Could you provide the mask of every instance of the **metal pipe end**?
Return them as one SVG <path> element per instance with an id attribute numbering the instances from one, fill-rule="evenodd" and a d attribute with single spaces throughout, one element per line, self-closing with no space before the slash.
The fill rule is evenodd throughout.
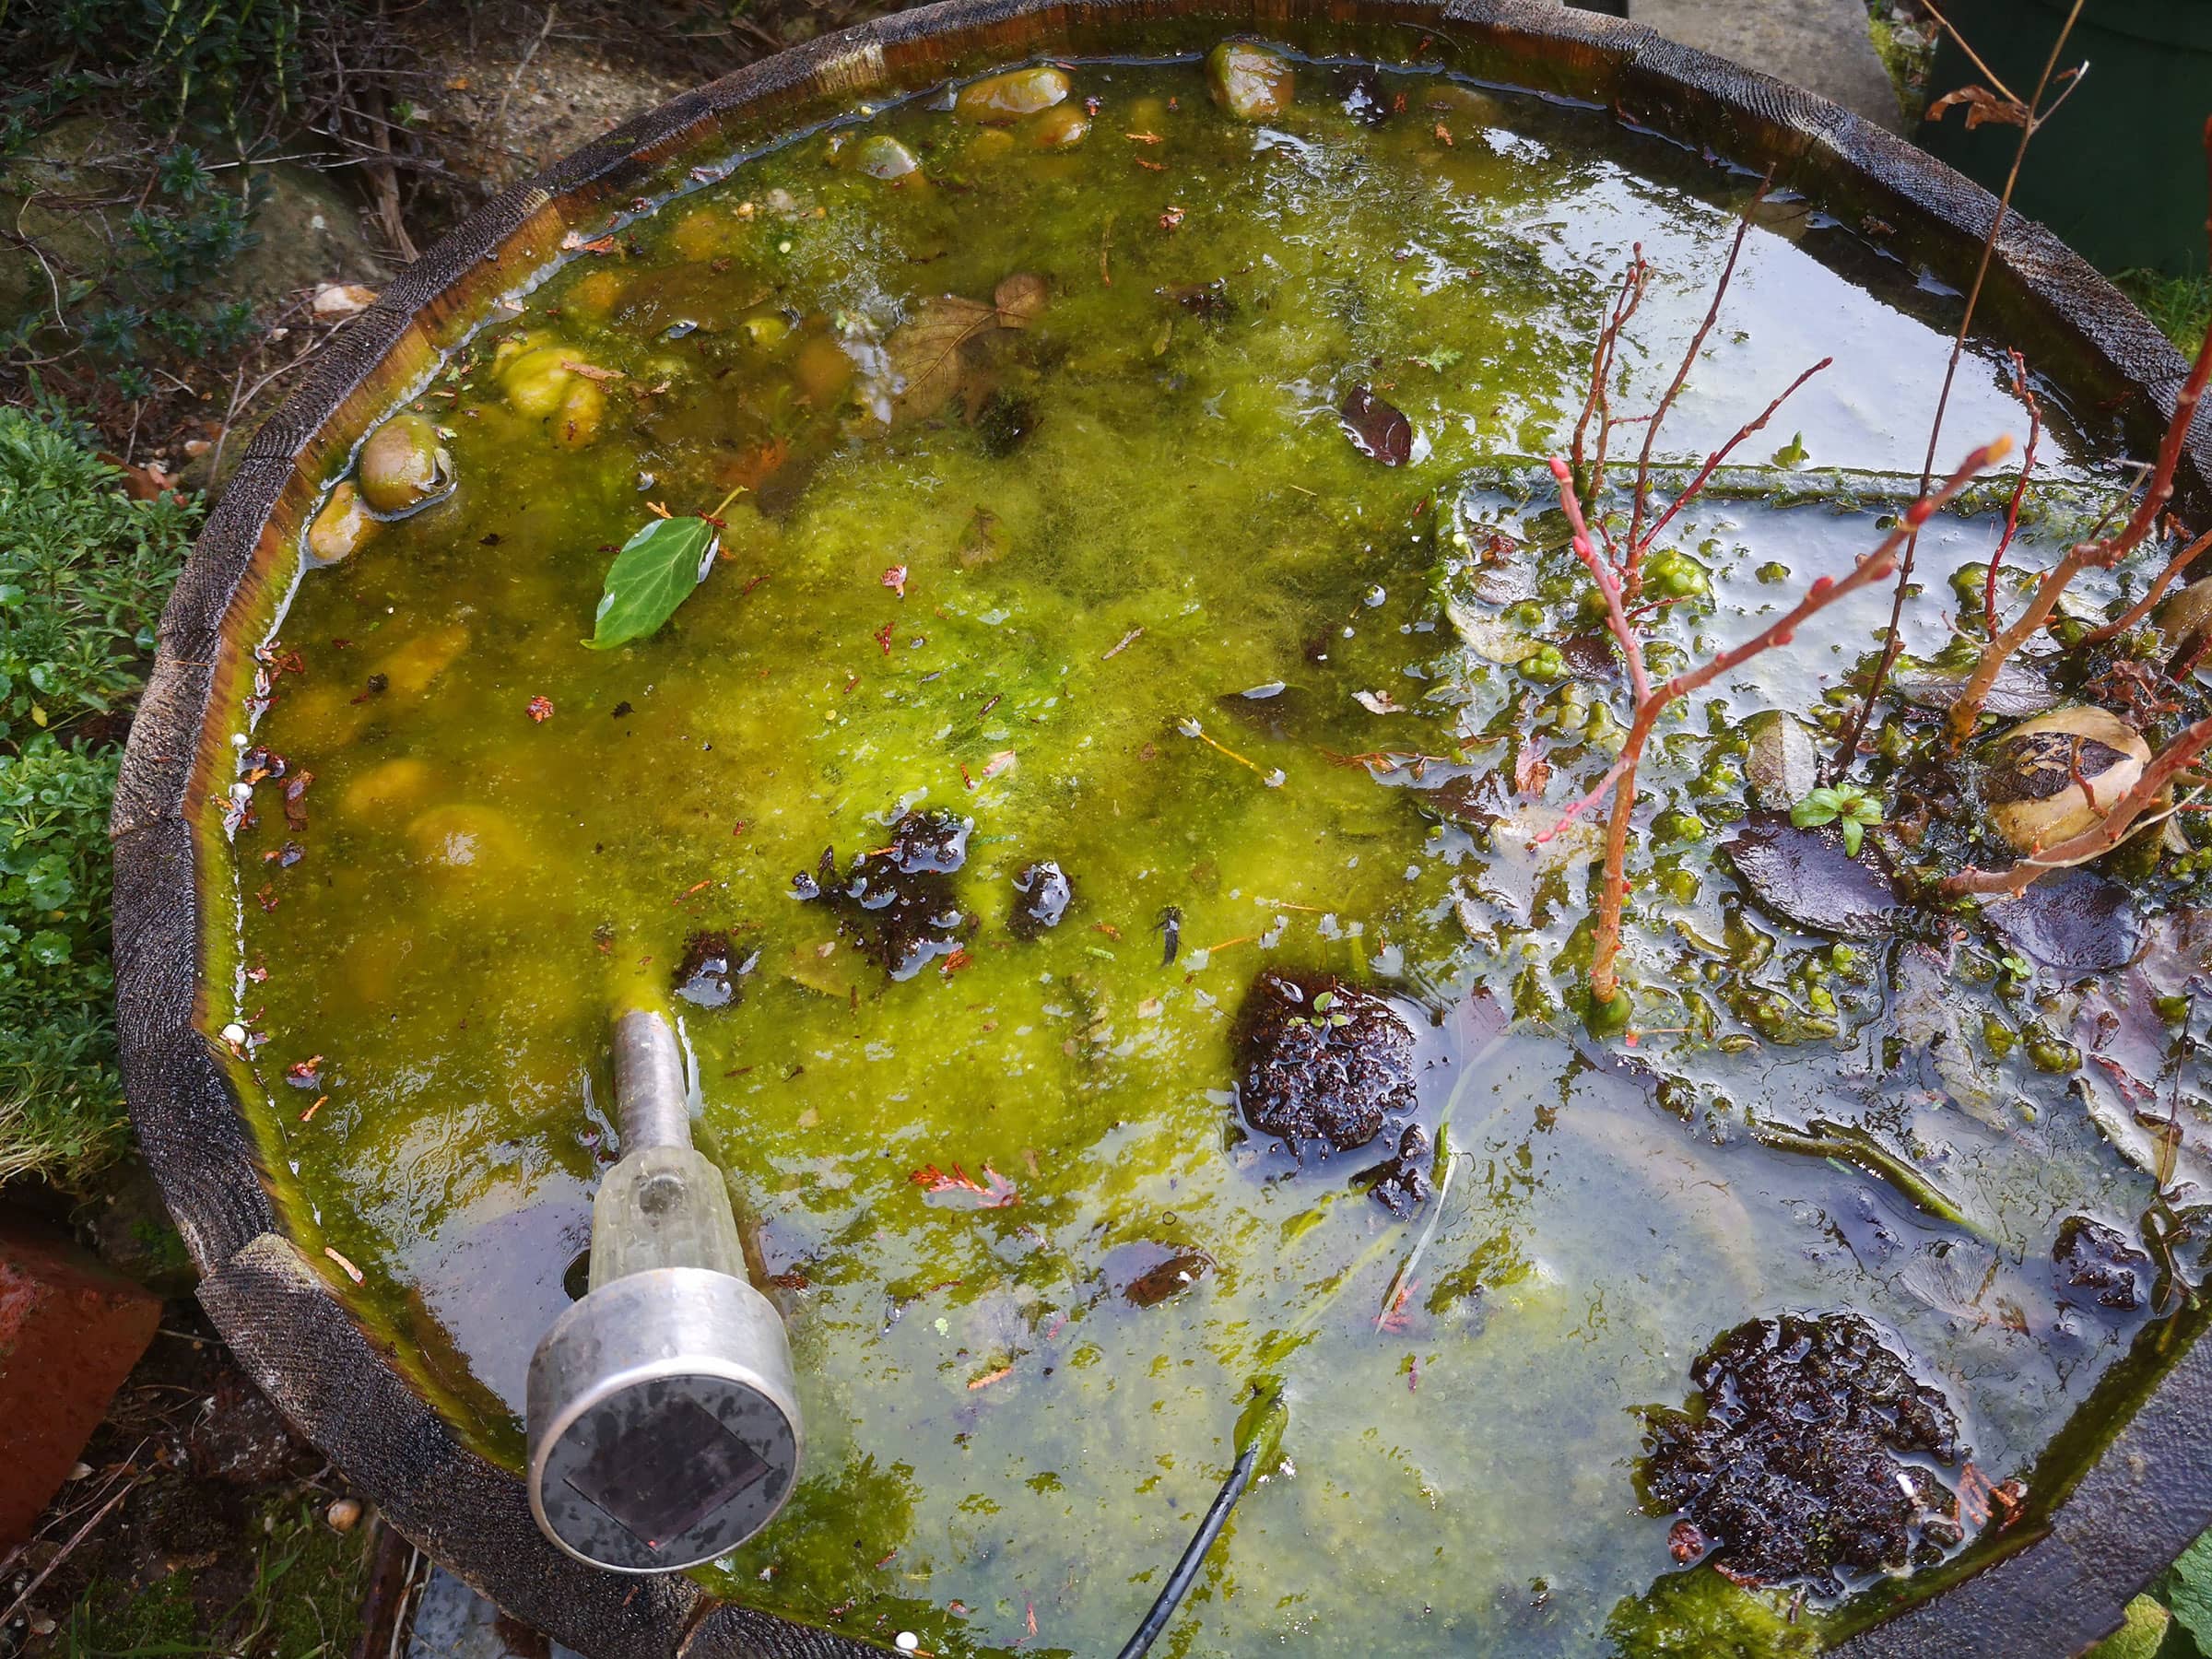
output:
<path id="1" fill-rule="evenodd" d="M 666 1017 L 653 1010 L 633 1007 L 617 1015 L 613 1042 L 615 1088 L 623 1155 L 658 1145 L 690 1148 L 688 1093 L 682 1052 Z"/>

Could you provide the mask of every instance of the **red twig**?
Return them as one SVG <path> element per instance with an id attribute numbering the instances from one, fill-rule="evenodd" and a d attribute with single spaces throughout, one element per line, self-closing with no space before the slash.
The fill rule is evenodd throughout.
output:
<path id="1" fill-rule="evenodd" d="M 1674 517 L 1700 493 L 1717 469 L 1738 445 L 1764 428 L 1784 402 L 1808 380 L 1832 364 L 1833 357 L 1823 359 L 1804 371 L 1753 420 L 1739 429 L 1726 442 L 1709 455 L 1698 474 L 1655 522 L 1639 544 L 1632 548 L 1632 557 L 1640 565 L 1641 553 Z"/>
<path id="2" fill-rule="evenodd" d="M 1770 190 L 1773 174 L 1771 169 L 1738 218 L 1735 236 L 1707 312 L 1689 341 L 1672 382 L 1653 411 L 1639 456 L 1629 536 L 1631 561 L 1627 586 L 1632 597 L 1638 591 L 1641 524 L 1648 508 L 1651 463 L 1658 429 L 1686 383 L 1705 340 L 1715 323 L 1751 226 L 1753 212 Z"/>
<path id="3" fill-rule="evenodd" d="M 1612 1005 L 1618 992 L 1616 964 L 1627 888 L 1625 866 L 1628 833 L 1634 806 L 1636 772 L 1650 735 L 1665 709 L 1764 651 L 1791 644 L 1797 628 L 1827 607 L 1892 572 L 1901 548 L 1923 524 L 1980 473 L 2006 454 L 2010 441 L 2002 438 L 1971 454 L 1954 474 L 1913 503 L 1882 542 L 1841 579 L 1818 577 L 1794 606 L 1759 634 L 1654 687 L 1649 680 L 1642 649 L 1625 605 L 1619 582 L 1591 540 L 1569 463 L 1555 456 L 1550 463 L 1572 535 L 1573 550 L 1591 571 L 1606 602 L 1609 626 L 1630 669 L 1635 708 L 1620 758 L 1600 783 L 1541 839 L 1547 839 L 1610 791 L 1612 799 L 1593 945 L 1590 987 L 1594 1004 Z"/>
<path id="4" fill-rule="evenodd" d="M 1573 550 L 1593 574 L 1606 603 L 1608 623 L 1629 668 L 1635 700 L 1640 706 L 1649 696 L 1650 688 L 1641 650 L 1625 608 L 1623 590 L 1618 577 L 1592 543 L 1568 464 L 1554 456 L 1549 465 L 1560 486 L 1562 509 L 1571 525 Z"/>
<path id="5" fill-rule="evenodd" d="M 2084 636 L 2084 643 L 2104 642 L 2136 626 L 2148 615 L 2168 589 L 2200 556 L 2212 547 L 2212 530 L 2187 544 L 2171 559 L 2142 597 L 2119 617 Z"/>
<path id="6" fill-rule="evenodd" d="M 2200 401 L 2212 376 L 2212 335 L 2208 335 L 2181 388 L 2148 484 L 2131 516 L 2120 529 L 2100 539 L 2076 543 L 2042 578 L 2021 616 L 1990 641 L 1946 719 L 1946 732 L 1954 747 L 1971 735 L 1984 701 L 2004 663 L 2047 621 L 2067 586 L 2086 568 L 2111 569 L 2141 543 L 2173 494 L 2175 474 Z M 2207 160 L 2212 163 L 2212 120 L 2207 120 L 2206 133 Z"/>
<path id="7" fill-rule="evenodd" d="M 2037 112 L 2085 0 L 2074 0 L 2064 24 L 2057 33 L 2031 98 L 2006 181 L 1983 243 L 1950 352 L 1929 432 L 1920 485 L 1924 497 L 1932 477 L 1948 402 L 1999 236 L 2011 211 L 2010 204 L 2029 145 L 2041 122 Z M 1902 610 L 1911 587 L 1918 544 L 1916 535 L 1907 540 L 1898 571 L 1890 615 L 1881 653 L 1865 696 L 1845 722 L 1845 729 L 1829 766 L 1831 775 L 1841 775 L 1854 762 L 1861 738 L 1900 651 Z"/>
<path id="8" fill-rule="evenodd" d="M 2033 465 L 2041 426 L 2040 402 L 2028 383 L 2024 359 L 2018 348 L 2007 348 L 2013 371 L 2013 390 L 2025 403 L 2030 414 L 2030 429 L 2019 472 L 2008 502 L 2003 532 L 1990 559 L 1984 583 L 1983 610 L 1986 632 L 1993 638 L 1998 633 L 1996 596 L 2000 568 L 2006 553 L 2017 534 L 2026 490 Z"/>
<path id="9" fill-rule="evenodd" d="M 1594 500 L 1603 488 L 1612 431 L 1616 426 L 1651 420 L 1650 416 L 1617 419 L 1611 413 L 1610 384 L 1616 371 L 1620 335 L 1636 312 L 1648 287 L 1650 268 L 1638 243 L 1633 250 L 1630 264 L 1622 277 L 1610 313 L 1594 350 L 1590 386 L 1571 441 L 1576 474 L 1584 479 Z M 1601 521 L 1597 529 L 1610 557 L 1619 557 L 1610 528 Z M 1587 432 L 1594 418 L 1597 424 L 1594 458 L 1586 453 Z"/>

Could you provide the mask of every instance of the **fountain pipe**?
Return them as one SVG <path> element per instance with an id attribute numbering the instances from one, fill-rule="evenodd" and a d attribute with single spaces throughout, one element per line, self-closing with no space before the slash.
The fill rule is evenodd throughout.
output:
<path id="1" fill-rule="evenodd" d="M 725 1553 L 768 1524 L 797 1483 L 804 1437 L 789 1342 L 779 1312 L 749 1281 L 726 1178 L 691 1142 L 684 1059 L 674 1031 L 660 1013 L 634 1008 L 617 1016 L 613 1043 L 621 1159 L 606 1172 L 594 1197 L 588 1291 L 550 1327 L 532 1358 L 527 1385 L 528 1490 L 532 1514 L 547 1538 L 571 1558 L 616 1572 L 661 1572 L 694 1566 Z"/>

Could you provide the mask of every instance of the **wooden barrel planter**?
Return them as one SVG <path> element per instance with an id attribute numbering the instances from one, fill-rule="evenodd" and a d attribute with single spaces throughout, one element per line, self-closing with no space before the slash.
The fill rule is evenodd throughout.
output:
<path id="1" fill-rule="evenodd" d="M 745 156 L 789 130 L 990 67 L 1038 56 L 1187 57 L 1231 33 L 1252 32 L 1311 55 L 1430 66 L 1614 109 L 1623 118 L 1759 170 L 1849 223 L 1879 219 L 1899 248 L 1963 289 L 1996 203 L 1920 150 L 1822 100 L 1602 14 L 1520 0 L 951 0 L 827 36 L 674 100 L 500 195 L 394 281 L 378 304 L 325 347 L 307 382 L 259 429 L 168 607 L 114 806 L 118 999 L 131 1107 L 139 1136 L 203 1277 L 201 1297 L 241 1362 L 298 1426 L 402 1532 L 512 1614 L 595 1659 L 863 1654 L 879 1650 L 712 1597 L 688 1578 L 605 1575 L 558 1552 L 534 1525 L 519 1472 L 477 1453 L 437 1408 L 406 1345 L 349 1312 L 336 1271 L 290 1236 L 286 1185 L 226 1067 L 218 1013 L 238 971 L 237 877 L 223 821 L 240 711 L 254 691 L 255 651 L 288 602 L 303 517 L 364 429 L 424 380 L 504 291 L 562 257 L 564 236 L 604 223 L 609 208 L 673 186 L 692 164 Z M 1841 1651 L 1856 1654 L 2070 1654 L 2118 1623 L 2122 1606 L 2212 1519 L 2212 1347 L 2194 1342 L 2203 1318 L 2185 1314 L 2146 1329 L 2147 1360 L 2090 1399 L 2037 1472 L 2040 1518 L 1985 1538 L 1947 1569 L 1899 1583 Z M 2086 402 L 2117 411 L 2136 441 L 2162 431 L 2185 366 L 2170 344 L 2091 269 L 2041 227 L 2014 217 L 2000 234 L 1981 320 L 1993 335 L 2033 344 L 2039 368 Z M 2194 512 L 2212 496 L 2212 442 L 2200 438 L 2182 467 L 2183 503 Z"/>

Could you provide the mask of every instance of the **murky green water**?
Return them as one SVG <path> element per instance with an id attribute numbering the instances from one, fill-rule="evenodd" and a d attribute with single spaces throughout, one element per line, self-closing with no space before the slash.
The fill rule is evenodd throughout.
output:
<path id="1" fill-rule="evenodd" d="M 1673 1565 L 1632 1482 L 1642 1405 L 1683 1403 L 1691 1358 L 1744 1318 L 1783 1310 L 1862 1309 L 1948 1388 L 1988 1477 L 2024 1473 L 2140 1323 L 2055 1309 L 2050 1241 L 2070 1212 L 2131 1226 L 2151 1192 L 2019 1048 L 1944 1067 L 1897 1041 L 1884 1009 L 1916 943 L 1830 944 L 1742 909 L 1712 841 L 1744 813 L 1740 720 L 1765 706 L 1811 712 L 1868 646 L 1887 597 L 1840 609 L 1688 710 L 1652 764 L 1630 976 L 1641 988 L 1635 1046 L 1591 1044 L 1572 1015 L 1584 866 L 1527 836 L 1610 759 L 1579 710 L 1620 700 L 1585 653 L 1544 682 L 1464 647 L 1443 604 L 1494 619 L 1522 593 L 1532 636 L 1571 639 L 1578 591 L 1531 459 L 1564 441 L 1607 288 L 1637 242 L 1656 265 L 1622 405 L 1648 406 L 1697 319 L 1748 180 L 1590 112 L 1417 76 L 1302 69 L 1296 108 L 1253 126 L 1213 111 L 1195 66 L 1077 66 L 1096 114 L 1077 147 L 1047 151 L 919 101 L 879 117 L 923 162 L 896 184 L 852 168 L 860 133 L 808 135 L 579 251 L 415 405 L 448 431 L 459 488 L 303 582 L 279 633 L 300 658 L 253 737 L 314 775 L 294 826 L 266 783 L 239 844 L 249 1023 L 307 1228 L 365 1276 L 357 1300 L 403 1326 L 479 1445 L 513 1459 L 526 1356 L 559 1308 L 609 1143 L 606 1012 L 635 987 L 663 991 L 691 932 L 728 928 L 759 957 L 737 1006 L 684 1015 L 704 1115 L 790 1322 L 812 1439 L 805 1484 L 774 1526 L 708 1575 L 729 1594 L 874 1640 L 912 1629 L 932 1651 L 1112 1652 L 1142 1613 L 1220 1479 L 1262 1344 L 1335 1292 L 1286 1374 L 1294 1470 L 1253 1491 L 1161 1652 L 1579 1653 L 1635 1647 L 1626 1606 Z M 1802 439 L 1812 465 L 1776 485 L 1818 497 L 1828 468 L 1914 470 L 1957 299 L 1845 225 L 1771 205 L 1663 448 L 1700 455 L 1818 355 L 1837 358 L 1743 458 Z M 1417 1232 L 1345 1184 L 1384 1147 L 1299 1166 L 1238 1125 L 1228 1028 L 1262 964 L 1328 968 L 1387 988 L 1422 1028 L 1424 1118 L 1460 1083 L 1465 998 L 1483 986 L 1524 1018 L 1462 1091 L 1451 1135 L 1462 1157 L 1413 1294 L 1384 1320 L 1383 1289 Z M 912 806 L 971 816 L 966 949 L 894 984 L 790 890 L 794 872 L 867 850 Z M 1725 641 L 1877 539 L 1874 511 L 1713 500 L 1685 524 L 1716 591 L 1665 625 L 1680 642 Z M 585 650 L 604 571 L 653 504 L 700 512 L 740 483 L 720 562 L 660 635 L 609 653 Z M 921 418 L 888 371 L 931 295 L 982 301 L 1021 272 L 1049 285 L 1042 314 L 981 343 L 941 412 Z M 1865 1124 L 1945 1188 L 1980 1233 L 1936 1220 L 1859 1168 L 1753 1145 L 1747 1121 Z M 1913 643 L 1941 641 L 1949 571 L 1987 554 L 1993 524 L 1960 518 L 1929 538 Z M 521 414 L 494 370 L 500 339 L 525 333 L 589 411 Z M 1417 436 L 1405 467 L 1359 453 L 1335 412 L 1356 382 L 1404 410 Z M 1042 857 L 1070 873 L 1075 907 L 1041 939 L 1009 934 L 1012 873 Z M 2027 1018 L 1994 987 L 1995 950 L 1969 937 L 1941 979 L 1975 1030 Z M 2022 425 L 1993 362 L 1971 357 L 1951 409 L 1960 445 Z M 1136 1307 L 1128 1282 L 1181 1252 L 1210 1264 L 1182 1296 Z M 911 1179 L 954 1164 L 1019 1192 L 1001 1208 Z M 2053 476 L 2095 476 L 2055 388 Z M 1496 528 L 1551 547 L 1476 568 Z M 1154 924 L 1180 911 L 1176 960 Z"/>

